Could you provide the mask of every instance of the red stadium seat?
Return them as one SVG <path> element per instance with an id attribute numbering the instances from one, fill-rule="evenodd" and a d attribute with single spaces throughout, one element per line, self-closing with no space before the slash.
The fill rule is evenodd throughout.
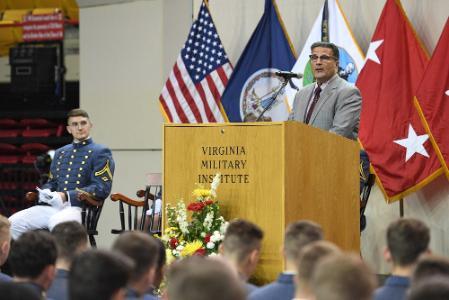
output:
<path id="1" fill-rule="evenodd" d="M 57 127 L 57 124 L 42 118 L 31 118 L 29 119 L 23 119 L 19 122 L 22 127 L 31 128 L 53 128 Z"/>

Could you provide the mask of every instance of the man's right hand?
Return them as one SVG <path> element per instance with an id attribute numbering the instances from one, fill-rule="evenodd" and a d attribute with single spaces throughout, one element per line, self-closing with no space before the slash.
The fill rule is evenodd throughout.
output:
<path id="1" fill-rule="evenodd" d="M 59 192 L 52 192 L 48 189 L 40 190 L 42 189 L 37 188 L 37 189 L 39 193 L 39 202 L 46 203 L 53 207 L 60 209 L 64 207 L 64 202 Z"/>

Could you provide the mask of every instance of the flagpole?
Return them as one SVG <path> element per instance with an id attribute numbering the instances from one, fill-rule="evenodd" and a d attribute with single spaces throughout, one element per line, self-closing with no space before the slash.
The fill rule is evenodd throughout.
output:
<path id="1" fill-rule="evenodd" d="M 404 207 L 403 198 L 399 199 L 399 208 L 400 218 L 403 218 L 404 216 Z"/>

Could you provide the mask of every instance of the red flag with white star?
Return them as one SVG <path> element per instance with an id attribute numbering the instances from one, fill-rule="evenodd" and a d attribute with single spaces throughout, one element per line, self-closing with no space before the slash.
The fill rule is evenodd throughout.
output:
<path id="1" fill-rule="evenodd" d="M 446 174 L 449 180 L 449 171 L 448 169 L 449 161 L 449 72 L 448 56 L 449 50 L 449 18 L 448 18 L 430 62 L 424 74 L 424 76 L 416 94 L 416 100 L 425 124 L 430 135 L 431 140 L 436 150 Z"/>
<path id="2" fill-rule="evenodd" d="M 362 93 L 362 107 L 359 134 L 359 139 L 363 147 L 367 152 L 380 186 L 387 200 L 392 201 L 400 199 L 406 195 L 417 190 L 441 174 L 442 169 L 428 136 L 420 120 L 418 113 L 413 104 L 413 98 L 428 62 L 428 58 L 409 21 L 405 14 L 399 0 L 387 0 L 372 38 L 367 54 L 365 64 L 356 83 Z"/>

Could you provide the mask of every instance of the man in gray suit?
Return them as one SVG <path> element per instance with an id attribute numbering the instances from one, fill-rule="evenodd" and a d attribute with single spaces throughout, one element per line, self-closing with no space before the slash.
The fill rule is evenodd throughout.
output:
<path id="1" fill-rule="evenodd" d="M 314 127 L 320 128 L 354 140 L 357 139 L 361 105 L 361 97 L 358 88 L 339 77 L 338 73 L 339 61 L 339 51 L 337 46 L 331 43 L 323 42 L 317 42 L 311 45 L 311 53 L 310 57 L 312 70 L 316 82 L 305 87 L 298 91 L 295 97 L 293 105 L 293 109 L 288 120 L 294 120 L 308 124 Z"/>

